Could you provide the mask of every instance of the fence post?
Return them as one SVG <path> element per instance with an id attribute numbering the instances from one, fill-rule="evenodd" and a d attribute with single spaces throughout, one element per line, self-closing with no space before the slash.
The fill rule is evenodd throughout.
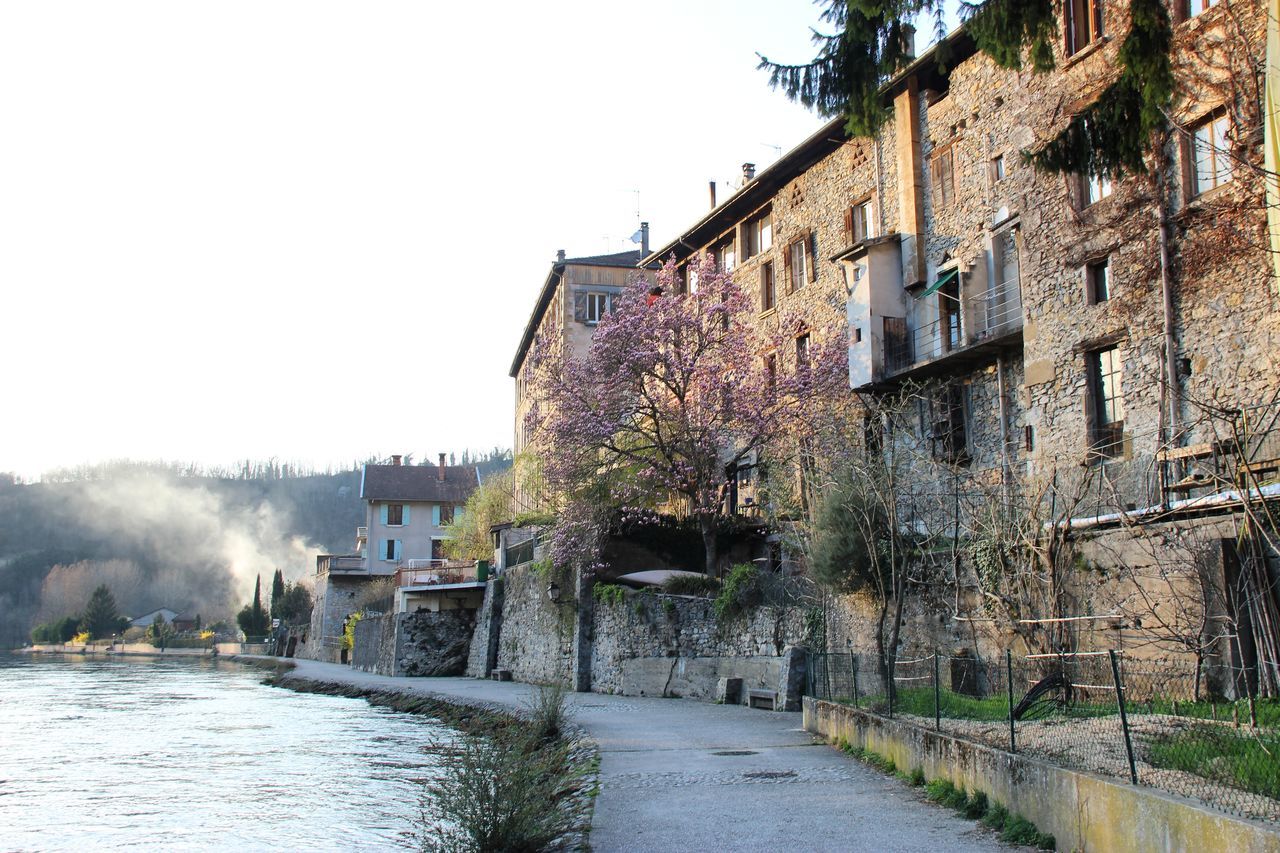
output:
<path id="1" fill-rule="evenodd" d="M 939 656 L 937 650 L 935 649 L 933 664 L 933 681 L 934 693 L 935 715 L 935 730 L 940 732 L 940 696 L 939 673 Z"/>
<path id="2" fill-rule="evenodd" d="M 1138 782 L 1135 760 L 1127 717 L 1122 683 L 1115 650 L 1109 650 L 1109 655 L 1113 676 L 1113 680 L 1121 722 L 1132 783 L 1137 786 Z"/>
<path id="3" fill-rule="evenodd" d="M 888 699 L 888 718 L 893 720 L 894 702 L 896 687 L 896 667 L 895 652 L 890 652 L 888 656 L 888 665 L 887 669 L 888 681 L 886 688 Z"/>
<path id="4" fill-rule="evenodd" d="M 1006 681 L 1008 701 L 1009 734 L 1010 750 L 1011 753 L 1016 753 L 1015 722 L 1013 712 L 1014 708 L 1013 699 L 1013 676 L 1011 650 L 1006 650 Z"/>

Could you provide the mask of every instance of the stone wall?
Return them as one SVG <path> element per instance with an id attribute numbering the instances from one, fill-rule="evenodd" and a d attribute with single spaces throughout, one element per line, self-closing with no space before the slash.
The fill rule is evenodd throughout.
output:
<path id="1" fill-rule="evenodd" d="M 464 674 L 475 625 L 475 611 L 456 609 L 437 612 L 392 613 L 363 618 L 355 627 L 351 663 L 354 669 L 390 676 L 458 676 Z"/>
<path id="2" fill-rule="evenodd" d="M 396 675 L 397 613 L 387 613 L 376 616 L 367 616 L 356 623 L 353 633 L 353 646 L 350 657 L 352 667 L 361 671 L 387 675 Z"/>
<path id="3" fill-rule="evenodd" d="M 497 663 L 498 645 L 502 622 L 502 608 L 504 581 L 500 579 L 495 579 L 488 582 L 480 609 L 476 612 L 476 622 L 466 667 L 466 676 L 476 678 L 487 678 Z"/>
<path id="4" fill-rule="evenodd" d="M 804 610 L 762 607 L 723 622 L 716 618 L 711 599 L 630 591 L 622 602 L 595 601 L 590 685 L 595 692 L 716 700 L 720 678 L 742 678 L 742 703 L 751 689 L 786 692 L 781 682 L 787 647 L 803 645 L 806 640 Z"/>
<path id="5" fill-rule="evenodd" d="M 572 683 L 574 641 L 574 608 L 572 583 L 561 584 L 562 600 L 560 604 L 551 603 L 547 593 L 548 580 L 530 563 L 508 569 L 502 577 L 504 587 L 502 621 L 497 660 L 498 668 L 510 671 L 516 680 L 534 683 L 559 683 L 568 686 Z"/>

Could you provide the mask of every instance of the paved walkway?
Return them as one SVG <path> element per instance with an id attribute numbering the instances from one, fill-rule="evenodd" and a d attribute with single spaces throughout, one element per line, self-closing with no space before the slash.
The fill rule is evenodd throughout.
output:
<path id="1" fill-rule="evenodd" d="M 624 697 L 596 694 L 570 694 L 573 718 L 600 745 L 600 792 L 595 805 L 591 842 L 595 851 L 793 851 L 1009 851 L 988 830 L 922 800 L 917 791 L 820 743 L 802 730 L 800 713 L 778 713 L 683 700 Z M 459 699 L 517 708 L 533 690 L 528 685 L 461 678 L 404 679 L 367 674 L 339 665 L 299 660 L 293 674 L 304 678 Z"/>

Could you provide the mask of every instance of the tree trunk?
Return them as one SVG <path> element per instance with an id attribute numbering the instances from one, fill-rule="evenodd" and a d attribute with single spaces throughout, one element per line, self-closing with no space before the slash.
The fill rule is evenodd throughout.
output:
<path id="1" fill-rule="evenodd" d="M 717 534 L 714 516 L 704 513 L 699 515 L 699 521 L 705 552 L 705 571 L 707 576 L 712 578 L 718 577 L 717 569 L 718 565 Z"/>

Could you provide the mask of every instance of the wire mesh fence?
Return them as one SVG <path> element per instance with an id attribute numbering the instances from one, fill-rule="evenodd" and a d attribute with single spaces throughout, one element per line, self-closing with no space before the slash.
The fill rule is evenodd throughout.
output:
<path id="1" fill-rule="evenodd" d="M 856 652 L 813 654 L 808 669 L 808 695 L 848 704 L 988 746 L 1035 757 L 1067 768 L 1101 774 L 1191 797 L 1225 811 L 1257 819 L 1280 822 L 1280 700 L 1252 697 L 1233 702 L 1203 697 L 1193 667 L 1177 661 L 1128 660 L 1122 652 L 1099 652 L 1015 656 L 1008 652 L 995 658 L 941 654 L 889 656 Z"/>

